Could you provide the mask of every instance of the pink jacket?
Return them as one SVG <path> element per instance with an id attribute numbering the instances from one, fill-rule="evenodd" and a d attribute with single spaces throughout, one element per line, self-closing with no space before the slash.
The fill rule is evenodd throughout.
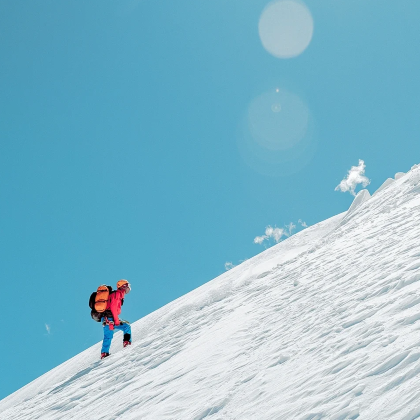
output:
<path id="1" fill-rule="evenodd" d="M 122 290 L 117 290 L 112 292 L 109 296 L 107 308 L 107 310 L 109 309 L 112 313 L 113 318 L 114 322 L 114 325 L 120 325 L 120 322 L 118 316 L 121 312 L 122 299 L 124 298 L 125 292 Z"/>

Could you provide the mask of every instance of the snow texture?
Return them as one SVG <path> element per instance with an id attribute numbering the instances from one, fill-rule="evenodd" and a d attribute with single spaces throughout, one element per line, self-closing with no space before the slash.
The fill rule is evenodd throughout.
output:
<path id="1" fill-rule="evenodd" d="M 393 184 L 396 181 L 392 178 L 388 178 L 375 192 L 373 195 L 375 195 L 385 189 L 389 186 Z"/>
<path id="2" fill-rule="evenodd" d="M 341 224 L 347 223 L 347 222 L 352 216 L 352 215 L 360 206 L 371 198 L 371 196 L 368 190 L 365 189 L 360 191 L 359 192 L 354 199 L 351 206 L 350 207 L 345 216 L 341 222 Z"/>
<path id="3" fill-rule="evenodd" d="M 121 349 L 121 336 L 116 334 L 109 358 L 99 362 L 100 343 L 64 363 L 0 402 L 0 420 L 62 419 L 239 420 L 321 420 L 370 419 L 415 420 L 420 415 L 420 168 L 416 168 L 355 208 L 346 224 L 340 224 L 346 214 L 341 214 L 302 231 L 133 324 L 134 343 L 131 348 Z"/>

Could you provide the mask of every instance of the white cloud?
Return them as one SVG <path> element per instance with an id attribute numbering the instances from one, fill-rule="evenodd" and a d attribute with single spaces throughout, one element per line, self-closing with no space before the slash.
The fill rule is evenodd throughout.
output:
<path id="1" fill-rule="evenodd" d="M 254 243 L 258 244 L 262 244 L 265 240 L 270 240 L 268 239 L 273 238 L 277 244 L 280 241 L 282 236 L 286 234 L 284 230 L 284 229 L 273 227 L 269 225 L 269 226 L 266 227 L 264 235 L 255 237 L 254 239 Z"/>
<path id="2" fill-rule="evenodd" d="M 226 262 L 225 265 L 225 270 L 227 271 L 235 267 L 235 265 L 231 262 Z"/>
<path id="3" fill-rule="evenodd" d="M 51 332 L 51 328 L 50 325 L 46 324 L 45 323 L 45 327 L 48 334 L 52 333 Z"/>
<path id="4" fill-rule="evenodd" d="M 273 227 L 269 225 L 269 226 L 266 227 L 265 231 L 265 235 L 255 237 L 254 239 L 254 243 L 258 244 L 262 244 L 265 240 L 269 240 L 272 237 L 277 244 L 280 241 L 282 236 L 286 235 L 287 237 L 287 234 L 284 229 Z"/>
<path id="5" fill-rule="evenodd" d="M 309 226 L 305 223 L 307 222 L 305 222 L 300 219 L 299 218 L 298 222 L 302 227 L 306 228 Z"/>
<path id="6" fill-rule="evenodd" d="M 292 222 L 291 222 L 283 228 L 273 227 L 270 225 L 265 228 L 265 234 L 261 236 L 254 237 L 254 244 L 262 244 L 266 241 L 270 242 L 271 238 L 275 243 L 279 243 L 283 237 L 287 237 L 292 236 L 297 226 Z M 299 219 L 298 223 L 304 228 L 308 227 L 306 223 L 300 219 Z"/>
<path id="7" fill-rule="evenodd" d="M 359 165 L 351 167 L 346 178 L 344 178 L 341 182 L 335 189 L 335 191 L 348 192 L 355 196 L 356 195 L 355 190 L 357 185 L 361 184 L 365 187 L 370 184 L 370 180 L 365 176 L 365 170 L 366 166 L 363 160 L 359 160 Z"/>
<path id="8" fill-rule="evenodd" d="M 292 222 L 291 221 L 289 225 L 286 225 L 287 231 L 285 234 L 287 236 L 292 236 L 293 232 L 293 231 L 296 227 L 296 225 Z"/>
<path id="9" fill-rule="evenodd" d="M 265 240 L 269 238 L 265 235 L 262 236 L 258 236 L 254 238 L 254 243 L 258 244 L 262 244 L 264 241 Z"/>
<path id="10" fill-rule="evenodd" d="M 271 236 L 273 237 L 277 244 L 281 239 L 281 237 L 285 234 L 283 229 L 278 228 L 274 228 Z"/>
<path id="11" fill-rule="evenodd" d="M 266 227 L 265 231 L 265 235 L 267 238 L 272 236 L 274 231 L 274 227 L 273 229 L 271 226 L 267 226 L 269 227 Z"/>

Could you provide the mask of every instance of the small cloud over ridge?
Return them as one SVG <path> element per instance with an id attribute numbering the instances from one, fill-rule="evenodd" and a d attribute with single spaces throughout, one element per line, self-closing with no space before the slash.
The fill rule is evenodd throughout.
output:
<path id="1" fill-rule="evenodd" d="M 360 183 L 364 188 L 371 183 L 370 179 L 365 176 L 365 172 L 366 166 L 363 160 L 359 159 L 359 166 L 352 166 L 348 173 L 347 177 L 343 179 L 340 183 L 335 189 L 335 191 L 348 192 L 354 196 L 356 195 L 355 190 Z"/>
<path id="2" fill-rule="evenodd" d="M 225 262 L 225 265 L 224 266 L 226 271 L 228 271 L 235 267 L 235 265 L 231 262 Z"/>
<path id="3" fill-rule="evenodd" d="M 292 222 L 291 222 L 283 228 L 273 227 L 270 225 L 266 227 L 264 235 L 260 236 L 256 236 L 254 239 L 254 243 L 260 245 L 267 241 L 273 240 L 275 243 L 279 243 L 283 237 L 288 237 L 293 235 L 295 228 L 296 230 L 296 225 Z M 303 221 L 299 219 L 298 223 L 301 227 L 306 228 L 307 224 Z"/>

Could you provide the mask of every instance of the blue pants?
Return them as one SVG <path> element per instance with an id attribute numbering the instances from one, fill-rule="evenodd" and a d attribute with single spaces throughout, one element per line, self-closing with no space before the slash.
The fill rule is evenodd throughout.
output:
<path id="1" fill-rule="evenodd" d="M 131 327 L 130 325 L 125 323 L 121 323 L 120 325 L 116 326 L 114 324 L 114 328 L 115 329 L 110 331 L 109 325 L 105 325 L 104 328 L 104 336 L 102 348 L 101 353 L 109 353 L 110 348 L 112 340 L 114 333 L 114 330 L 118 330 L 119 330 L 123 331 L 123 335 L 130 334 L 130 340 L 128 341 L 131 341 Z M 113 321 L 112 318 L 108 318 L 109 321 Z"/>

